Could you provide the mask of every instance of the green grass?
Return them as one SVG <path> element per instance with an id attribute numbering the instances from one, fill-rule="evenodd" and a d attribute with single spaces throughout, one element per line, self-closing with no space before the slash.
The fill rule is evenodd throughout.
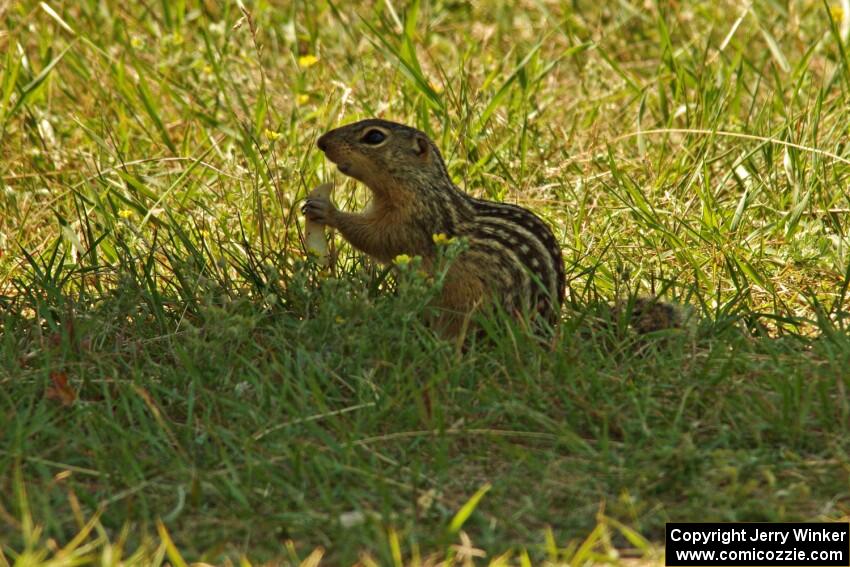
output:
<path id="1" fill-rule="evenodd" d="M 22 550 L 62 548 L 99 512 L 88 558 L 95 561 L 113 541 L 162 559 L 168 534 L 186 559 L 300 561 L 322 546 L 329 564 L 351 564 L 366 553 L 381 565 L 448 552 L 464 532 L 488 554 L 583 563 L 589 548 L 653 550 L 624 526 L 659 544 L 667 521 L 781 521 L 840 518 L 849 515 L 850 413 L 848 366 L 850 44 L 841 40 L 842 10 L 820 0 L 755 3 L 746 13 L 739 2 L 492 2 L 258 2 L 247 5 L 207 2 L 23 2 L 0 5 L 0 177 L 0 548 L 9 559 Z M 505 321 L 482 321 L 488 336 L 463 350 L 434 336 L 421 322 L 430 289 L 414 272 L 387 273 L 337 240 L 338 259 L 330 274 L 319 273 L 303 256 L 299 202 L 313 186 L 336 175 L 313 145 L 318 135 L 336 125 L 374 114 L 416 125 L 435 138 L 457 183 L 478 196 L 523 204 L 550 220 L 564 249 L 570 289 L 559 333 L 548 346 Z M 649 292 L 691 305 L 698 319 L 691 328 L 638 338 L 607 305 Z M 336 203 L 347 209 L 363 206 L 366 190 L 337 177 Z M 491 486 L 460 528 L 453 519 L 483 486 Z"/>

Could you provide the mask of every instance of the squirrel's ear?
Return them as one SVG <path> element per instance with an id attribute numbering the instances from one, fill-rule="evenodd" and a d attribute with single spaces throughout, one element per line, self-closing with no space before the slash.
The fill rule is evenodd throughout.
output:
<path id="1" fill-rule="evenodd" d="M 430 150 L 430 146 L 428 140 L 424 136 L 420 134 L 415 134 L 413 141 L 413 150 L 416 155 L 421 158 L 426 158 L 429 154 Z"/>

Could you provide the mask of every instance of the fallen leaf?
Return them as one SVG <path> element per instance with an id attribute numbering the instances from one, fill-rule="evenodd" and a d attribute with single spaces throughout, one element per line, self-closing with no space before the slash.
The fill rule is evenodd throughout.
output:
<path id="1" fill-rule="evenodd" d="M 61 371 L 53 371 L 50 375 L 50 380 L 51 384 L 46 388 L 45 398 L 56 401 L 67 407 L 73 405 L 77 396 L 75 391 L 69 384 L 67 374 Z"/>

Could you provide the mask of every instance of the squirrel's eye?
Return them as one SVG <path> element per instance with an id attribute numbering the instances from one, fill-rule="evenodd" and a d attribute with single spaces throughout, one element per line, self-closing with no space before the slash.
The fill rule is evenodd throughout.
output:
<path id="1" fill-rule="evenodd" d="M 375 145 L 380 143 L 385 140 L 385 136 L 383 132 L 374 129 L 368 131 L 364 136 L 361 141 L 371 145 Z"/>

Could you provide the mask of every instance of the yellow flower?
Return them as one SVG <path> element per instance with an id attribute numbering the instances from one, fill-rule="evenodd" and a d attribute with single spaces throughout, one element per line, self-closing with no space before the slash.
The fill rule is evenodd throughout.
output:
<path id="1" fill-rule="evenodd" d="M 178 31 L 176 31 L 172 34 L 171 39 L 171 43 L 175 46 L 179 46 L 183 44 L 184 42 L 184 38 L 182 34 Z"/>
<path id="2" fill-rule="evenodd" d="M 212 66 L 208 64 L 204 66 L 202 70 L 203 74 L 209 76 L 213 75 L 214 70 Z"/>
<path id="3" fill-rule="evenodd" d="M 842 6 L 838 4 L 830 6 L 830 14 L 832 18 L 836 23 L 840 23 L 843 19 L 843 15 L 844 17 Z"/>
<path id="4" fill-rule="evenodd" d="M 133 211 L 129 209 L 121 209 L 117 213 L 120 218 L 126 219 L 130 218 L 133 214 Z"/>
<path id="5" fill-rule="evenodd" d="M 314 65 L 318 62 L 318 58 L 314 55 L 310 54 L 302 56 L 298 58 L 298 65 L 303 68 L 308 68 Z"/>
<path id="6" fill-rule="evenodd" d="M 309 102 L 309 98 L 310 98 L 308 94 L 299 94 L 297 98 L 297 104 L 299 105 L 303 105 Z"/>
<path id="7" fill-rule="evenodd" d="M 445 233 L 437 233 L 432 235 L 433 242 L 438 245 L 447 245 L 452 243 L 456 239 L 448 237 Z"/>
<path id="8" fill-rule="evenodd" d="M 130 41 L 130 45 L 135 49 L 137 49 L 141 48 L 144 44 L 143 40 L 139 37 L 137 36 L 133 36 Z"/>
<path id="9" fill-rule="evenodd" d="M 411 257 L 406 254 L 398 254 L 394 259 L 394 263 L 399 266 L 404 266 L 408 265 L 411 261 Z"/>
<path id="10" fill-rule="evenodd" d="M 273 142 L 280 138 L 281 134 L 268 129 L 265 129 L 264 134 L 266 138 Z"/>

